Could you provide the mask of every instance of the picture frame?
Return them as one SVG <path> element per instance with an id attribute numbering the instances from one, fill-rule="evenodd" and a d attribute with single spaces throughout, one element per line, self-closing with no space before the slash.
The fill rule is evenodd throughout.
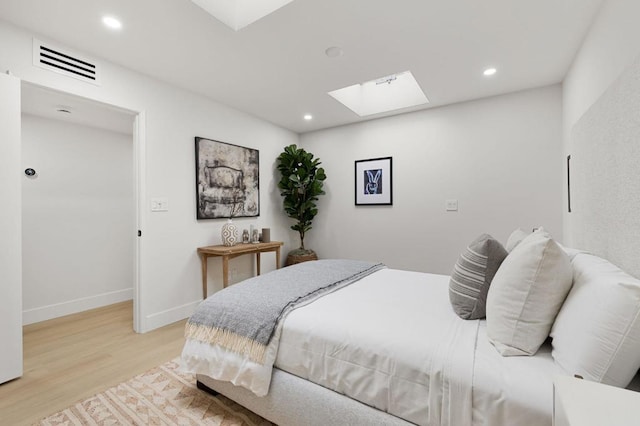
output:
<path id="1" fill-rule="evenodd" d="M 392 189 L 392 157 L 377 158 L 355 161 L 355 206 L 370 205 L 393 205 Z"/>
<path id="2" fill-rule="evenodd" d="M 197 219 L 215 219 L 222 218 L 255 217 L 260 215 L 259 176 L 259 150 L 200 137 L 195 137 L 195 165 L 196 203 Z"/>

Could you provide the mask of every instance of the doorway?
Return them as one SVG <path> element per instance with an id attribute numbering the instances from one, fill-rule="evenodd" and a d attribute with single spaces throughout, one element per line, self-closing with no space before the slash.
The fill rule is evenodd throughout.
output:
<path id="1" fill-rule="evenodd" d="M 28 83 L 22 82 L 22 163 L 24 171 L 22 186 L 23 318 L 25 325 L 133 299 L 133 329 L 139 331 L 138 316 L 140 303 L 138 285 L 140 250 L 137 234 L 140 223 L 139 217 L 141 146 L 140 113 Z"/>

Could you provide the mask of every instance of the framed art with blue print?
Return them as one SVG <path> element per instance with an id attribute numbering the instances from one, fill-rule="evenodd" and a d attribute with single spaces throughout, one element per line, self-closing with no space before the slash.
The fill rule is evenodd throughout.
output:
<path id="1" fill-rule="evenodd" d="M 355 205 L 392 205 L 392 157 L 377 158 L 355 161 Z"/>

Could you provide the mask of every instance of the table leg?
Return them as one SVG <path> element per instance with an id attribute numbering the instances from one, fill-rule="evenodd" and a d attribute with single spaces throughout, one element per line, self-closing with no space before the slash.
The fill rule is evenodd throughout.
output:
<path id="1" fill-rule="evenodd" d="M 223 288 L 226 288 L 228 285 L 228 274 L 229 264 L 229 260 L 228 256 L 223 256 L 222 263 L 223 261 Z"/>
<path id="2" fill-rule="evenodd" d="M 280 267 L 280 247 L 277 247 L 276 250 L 276 269 L 279 269 Z"/>
<path id="3" fill-rule="evenodd" d="M 202 281 L 203 299 L 207 299 L 207 261 L 208 257 L 204 254 L 201 255 L 202 277 Z"/>
<path id="4" fill-rule="evenodd" d="M 261 256 L 260 252 L 257 252 L 256 255 L 257 274 L 258 275 L 260 275 L 261 271 Z"/>

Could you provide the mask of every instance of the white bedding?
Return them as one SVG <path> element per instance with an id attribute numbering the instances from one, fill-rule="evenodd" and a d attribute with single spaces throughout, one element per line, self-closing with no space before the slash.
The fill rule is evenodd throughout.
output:
<path id="1" fill-rule="evenodd" d="M 251 391 L 257 396 L 262 397 L 268 393 L 272 376 L 272 371 L 278 350 L 281 332 L 287 316 L 292 310 L 286 309 L 281 313 L 282 319 L 277 324 L 269 343 L 266 347 L 263 363 L 254 361 L 244 354 L 230 350 L 220 345 L 201 341 L 197 339 L 187 338 L 181 356 L 181 370 L 186 373 L 206 375 L 216 380 L 227 381 Z M 299 309 L 323 297 L 327 292 L 316 292 L 313 296 L 305 297 L 303 301 L 298 300 L 293 309 Z M 352 277 L 340 280 L 340 285 L 335 287 L 330 291 L 336 291 L 357 281 L 360 277 Z M 387 268 L 380 264 L 375 266 L 378 271 L 378 265 Z"/>
<path id="2" fill-rule="evenodd" d="M 501 357 L 488 341 L 484 321 L 463 321 L 454 314 L 448 299 L 448 276 L 386 269 L 378 272 L 290 314 L 285 321 L 276 362 L 278 368 L 420 425 L 551 425 L 552 375 L 557 371 L 547 347 L 534 357 Z"/>
<path id="3" fill-rule="evenodd" d="M 258 396 L 265 396 L 268 392 L 271 380 L 274 362 L 277 354 L 279 337 L 282 329 L 282 322 L 276 330 L 265 352 L 265 364 L 259 364 L 244 356 L 217 345 L 212 345 L 192 339 L 187 339 L 181 355 L 181 370 L 186 373 L 197 374 L 202 374 L 217 380 L 226 381 L 249 390 Z"/>
<path id="4" fill-rule="evenodd" d="M 552 422 L 553 398 L 553 377 L 559 375 L 566 375 L 554 361 L 551 355 L 551 346 L 548 342 L 542 345 L 534 356 L 520 356 L 502 357 L 490 343 L 486 334 L 486 323 L 483 319 L 480 323 L 475 359 L 473 385 L 473 426 L 511 425 L 516 426 L 550 426 Z"/>
<path id="5" fill-rule="evenodd" d="M 268 350 L 268 357 L 278 368 L 419 425 L 485 426 L 514 425 L 550 425 L 552 405 L 552 376 L 560 372 L 552 360 L 549 348 L 545 346 L 533 357 L 501 357 L 487 340 L 485 321 L 463 321 L 454 314 L 448 299 L 448 276 L 384 269 L 291 312 L 280 325 Z M 270 364 L 263 366 L 245 360 L 223 349 L 188 340 L 183 351 L 183 365 L 187 370 L 245 387 L 259 396 L 267 394 L 272 368 Z"/>
<path id="6" fill-rule="evenodd" d="M 463 321 L 454 314 L 448 301 L 448 277 L 388 269 L 378 272 L 290 314 L 285 321 L 276 362 L 277 367 L 417 424 L 462 425 L 471 423 L 471 381 L 475 341 L 478 325 L 478 321 Z"/>

